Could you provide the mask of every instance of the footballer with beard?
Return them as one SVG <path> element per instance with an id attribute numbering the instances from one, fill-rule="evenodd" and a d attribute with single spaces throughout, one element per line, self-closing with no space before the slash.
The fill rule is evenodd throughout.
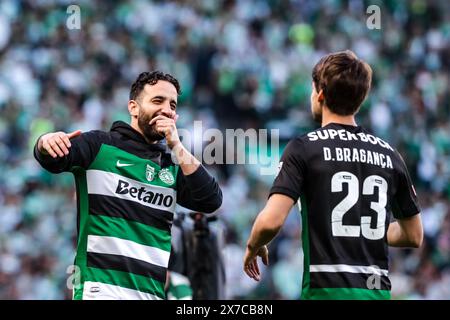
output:
<path id="1" fill-rule="evenodd" d="M 38 140 L 34 149 L 34 156 L 43 168 L 53 173 L 72 172 L 75 178 L 77 198 L 77 246 L 75 265 L 73 298 L 81 300 L 94 299 L 115 299 L 152 300 L 165 299 L 164 287 L 171 248 L 171 228 L 176 204 L 198 212 L 211 213 L 218 209 L 222 202 L 222 193 L 217 182 L 194 156 L 182 145 L 176 128 L 177 112 L 177 100 L 180 90 L 179 82 L 170 75 L 157 71 L 141 73 L 131 87 L 128 105 L 130 124 L 120 121 L 114 122 L 109 132 L 96 130 L 83 133 L 79 130 L 70 133 L 58 132 L 44 134 Z"/>

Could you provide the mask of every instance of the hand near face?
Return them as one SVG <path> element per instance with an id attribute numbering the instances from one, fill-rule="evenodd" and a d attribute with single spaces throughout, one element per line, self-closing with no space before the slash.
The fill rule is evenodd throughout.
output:
<path id="1" fill-rule="evenodd" d="M 149 123 L 150 126 L 154 125 L 156 131 L 164 135 L 166 139 L 168 147 L 172 150 L 180 141 L 177 130 L 176 125 L 176 120 L 178 119 L 178 115 L 177 114 L 172 118 L 163 115 L 159 115 L 153 118 Z"/>

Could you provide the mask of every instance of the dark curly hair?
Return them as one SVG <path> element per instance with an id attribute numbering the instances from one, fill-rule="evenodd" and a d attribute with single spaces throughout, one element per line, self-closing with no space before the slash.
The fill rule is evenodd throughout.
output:
<path id="1" fill-rule="evenodd" d="M 164 73 L 160 71 L 156 70 L 151 72 L 143 72 L 140 74 L 132 85 L 130 91 L 129 100 L 136 100 L 142 91 L 146 84 L 154 85 L 160 80 L 169 82 L 174 85 L 179 96 L 181 92 L 180 86 L 178 80 L 168 73 Z"/>

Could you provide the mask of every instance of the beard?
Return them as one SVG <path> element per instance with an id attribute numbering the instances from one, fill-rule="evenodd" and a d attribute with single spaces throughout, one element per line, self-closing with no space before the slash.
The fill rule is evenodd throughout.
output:
<path id="1" fill-rule="evenodd" d="M 155 141 L 159 141 L 165 138 L 165 136 L 157 131 L 156 132 L 155 125 L 156 124 L 150 125 L 149 124 L 149 123 L 153 118 L 157 116 L 157 114 L 151 116 L 140 112 L 138 118 L 138 125 L 147 140 L 152 142 Z"/>

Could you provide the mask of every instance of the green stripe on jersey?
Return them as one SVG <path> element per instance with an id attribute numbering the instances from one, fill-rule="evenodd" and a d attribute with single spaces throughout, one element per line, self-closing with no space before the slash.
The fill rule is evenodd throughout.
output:
<path id="1" fill-rule="evenodd" d="M 301 195 L 300 198 L 299 205 L 301 206 L 302 228 L 302 245 L 304 256 L 304 269 L 302 281 L 302 288 L 301 299 L 307 299 L 306 295 L 309 290 L 310 284 L 310 274 L 309 270 L 310 266 L 310 247 L 309 242 L 308 213 L 305 195 Z"/>
<path id="2" fill-rule="evenodd" d="M 310 288 L 310 250 L 308 220 L 308 210 L 305 197 L 303 194 L 300 198 L 301 213 L 302 219 L 302 244 L 304 255 L 304 271 L 303 275 L 301 299 L 320 300 L 381 300 L 390 299 L 390 290 L 376 290 L 357 288 Z"/>
<path id="3" fill-rule="evenodd" d="M 130 289 L 148 293 L 155 295 L 162 299 L 166 298 L 165 297 L 164 286 L 165 284 L 149 277 L 144 276 L 120 271 L 108 269 L 102 269 L 90 267 L 87 268 L 86 281 L 99 282 L 118 286 Z"/>
<path id="4" fill-rule="evenodd" d="M 175 211 L 176 195 L 176 179 L 178 171 L 178 166 L 174 165 L 164 168 L 148 159 L 141 158 L 110 145 L 103 144 L 94 160 L 87 170 L 76 166 L 71 169 L 76 179 L 79 199 L 79 231 L 75 264 L 79 267 L 78 272 L 80 285 L 74 289 L 74 299 L 83 299 L 84 282 L 88 281 L 104 283 L 152 294 L 164 299 L 164 283 L 158 281 L 149 277 L 121 271 L 87 267 L 87 258 L 88 236 L 99 236 L 122 241 L 125 246 L 131 244 L 145 246 L 150 250 L 160 250 L 155 261 L 164 262 L 170 252 L 171 242 L 171 236 L 169 232 L 135 221 L 131 221 L 123 218 L 89 214 L 90 207 L 88 193 L 132 201 L 147 207 L 142 209 L 142 214 L 155 209 L 171 212 Z"/>
<path id="5" fill-rule="evenodd" d="M 389 300 L 391 296 L 389 290 L 376 290 L 357 288 L 322 288 L 312 289 L 310 288 L 305 295 L 304 299 L 319 300 Z"/>
<path id="6" fill-rule="evenodd" d="M 167 295 L 169 300 L 191 299 L 192 299 L 193 295 L 192 289 L 190 286 L 186 285 L 182 285 L 176 286 L 170 285 L 168 290 L 168 294 Z"/>
<path id="7" fill-rule="evenodd" d="M 178 166 L 174 165 L 162 169 L 159 165 L 149 159 L 141 158 L 111 145 L 103 144 L 102 145 L 95 159 L 89 167 L 88 169 L 92 169 L 105 171 L 115 173 L 144 183 L 163 187 L 176 188 L 176 179 L 178 171 Z"/>
<path id="8" fill-rule="evenodd" d="M 185 276 L 174 271 L 170 271 L 169 278 L 169 286 L 167 296 L 169 300 L 177 300 L 182 299 L 186 300 L 188 299 L 192 299 L 193 293 L 190 283 L 189 279 Z"/>
<path id="9" fill-rule="evenodd" d="M 171 233 L 137 222 L 131 221 L 122 218 L 94 215 L 90 215 L 89 228 L 88 234 L 93 235 L 114 237 L 132 241 L 140 244 L 157 248 L 165 251 L 170 252 L 171 248 Z"/>

